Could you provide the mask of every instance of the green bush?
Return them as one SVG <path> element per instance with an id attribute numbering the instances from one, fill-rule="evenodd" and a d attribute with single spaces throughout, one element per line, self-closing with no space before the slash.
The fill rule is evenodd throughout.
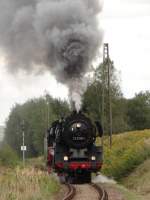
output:
<path id="1" fill-rule="evenodd" d="M 0 165 L 11 167 L 14 167 L 18 164 L 19 160 L 19 159 L 16 152 L 8 145 L 3 145 L 0 150 Z"/>

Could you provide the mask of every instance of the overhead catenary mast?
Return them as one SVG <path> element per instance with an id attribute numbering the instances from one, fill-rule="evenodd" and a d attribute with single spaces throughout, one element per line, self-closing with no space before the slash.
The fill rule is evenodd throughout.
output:
<path id="1" fill-rule="evenodd" d="M 104 118 L 105 112 L 104 114 L 105 108 L 105 86 L 106 82 L 105 71 L 107 72 L 107 80 L 108 96 L 108 101 L 109 117 L 109 128 L 110 144 L 110 148 L 112 145 L 112 110 L 111 93 L 111 86 L 110 82 L 111 70 L 111 61 L 109 55 L 109 45 L 108 43 L 104 43 L 103 52 L 103 82 L 102 86 L 103 84 L 102 95 L 102 124 L 104 128 Z"/>

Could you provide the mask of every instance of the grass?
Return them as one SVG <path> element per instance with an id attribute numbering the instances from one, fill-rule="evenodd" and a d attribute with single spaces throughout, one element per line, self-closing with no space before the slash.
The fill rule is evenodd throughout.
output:
<path id="1" fill-rule="evenodd" d="M 142 198 L 143 197 L 136 194 L 135 193 L 130 191 L 124 187 L 120 185 L 118 185 L 115 187 L 119 190 L 117 191 L 120 191 L 126 200 L 145 200 Z"/>
<path id="2" fill-rule="evenodd" d="M 26 166 L 33 167 L 36 169 L 42 170 L 42 171 L 48 168 L 46 166 L 46 161 L 45 161 L 43 156 L 39 156 L 41 157 L 27 159 L 26 162 Z"/>
<path id="3" fill-rule="evenodd" d="M 114 135 L 113 138 L 113 142 L 112 149 L 111 149 L 106 145 L 106 141 L 105 140 L 104 159 L 104 165 L 102 171 L 107 176 L 115 178 L 116 180 L 120 180 L 124 177 L 128 176 L 133 170 L 147 159 L 150 158 L 150 130 L 145 130 L 143 131 L 138 131 L 130 132 L 118 135 Z"/>
<path id="4" fill-rule="evenodd" d="M 103 184 L 103 187 L 107 190 L 108 194 L 108 196 L 109 196 L 113 199 L 131 200 L 144 200 L 141 195 L 137 195 L 135 192 L 131 191 L 128 190 L 128 189 L 121 185 L 117 184 L 112 184 L 108 183 L 106 184 L 107 183 Z"/>
<path id="5" fill-rule="evenodd" d="M 141 195 L 143 195 L 143 196 L 145 200 L 149 200 L 150 198 L 150 159 L 147 160 L 138 167 L 136 169 L 133 173 L 131 173 L 129 177 L 126 177 L 126 178 L 122 180 L 122 182 L 126 187 L 135 192 Z"/>
<path id="6" fill-rule="evenodd" d="M 11 169 L 4 169 L 4 168 L 0 170 L 0 200 L 42 200 L 53 199 L 53 195 L 59 190 L 60 186 L 59 184 L 53 176 L 49 177 L 46 172 L 43 172 L 39 170 L 36 170 L 32 167 L 20 169 L 22 168 L 18 167 L 13 170 Z"/>

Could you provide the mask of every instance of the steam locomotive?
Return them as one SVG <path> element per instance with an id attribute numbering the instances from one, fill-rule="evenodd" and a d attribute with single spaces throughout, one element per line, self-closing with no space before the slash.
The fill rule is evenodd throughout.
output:
<path id="1" fill-rule="evenodd" d="M 94 123 L 84 114 L 81 112 L 78 113 L 74 111 L 73 113 L 64 119 L 58 120 L 52 123 L 51 127 L 48 132 L 48 149 L 47 164 L 49 169 L 51 168 L 57 173 L 61 180 L 65 181 L 72 183 L 87 183 L 91 182 L 91 173 L 95 172 L 96 174 L 100 170 L 102 166 L 102 162 L 103 152 L 102 146 L 95 145 L 96 137 L 102 137 L 103 131 L 100 123 L 97 121 Z"/>

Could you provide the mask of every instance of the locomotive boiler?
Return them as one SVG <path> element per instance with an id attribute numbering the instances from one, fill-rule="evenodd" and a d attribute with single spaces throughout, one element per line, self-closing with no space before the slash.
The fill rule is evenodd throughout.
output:
<path id="1" fill-rule="evenodd" d="M 74 111 L 73 113 L 64 119 L 58 120 L 52 123 L 51 127 L 48 132 L 48 156 L 47 163 L 49 168 L 53 168 L 53 170 L 57 173 L 59 177 L 65 181 L 68 181 L 72 183 L 87 183 L 91 182 L 91 172 L 97 172 L 101 169 L 102 165 L 103 150 L 102 147 L 95 144 L 96 140 L 96 137 L 102 137 L 103 131 L 100 123 L 97 121 L 93 123 L 86 115 L 81 112 L 78 113 Z"/>

